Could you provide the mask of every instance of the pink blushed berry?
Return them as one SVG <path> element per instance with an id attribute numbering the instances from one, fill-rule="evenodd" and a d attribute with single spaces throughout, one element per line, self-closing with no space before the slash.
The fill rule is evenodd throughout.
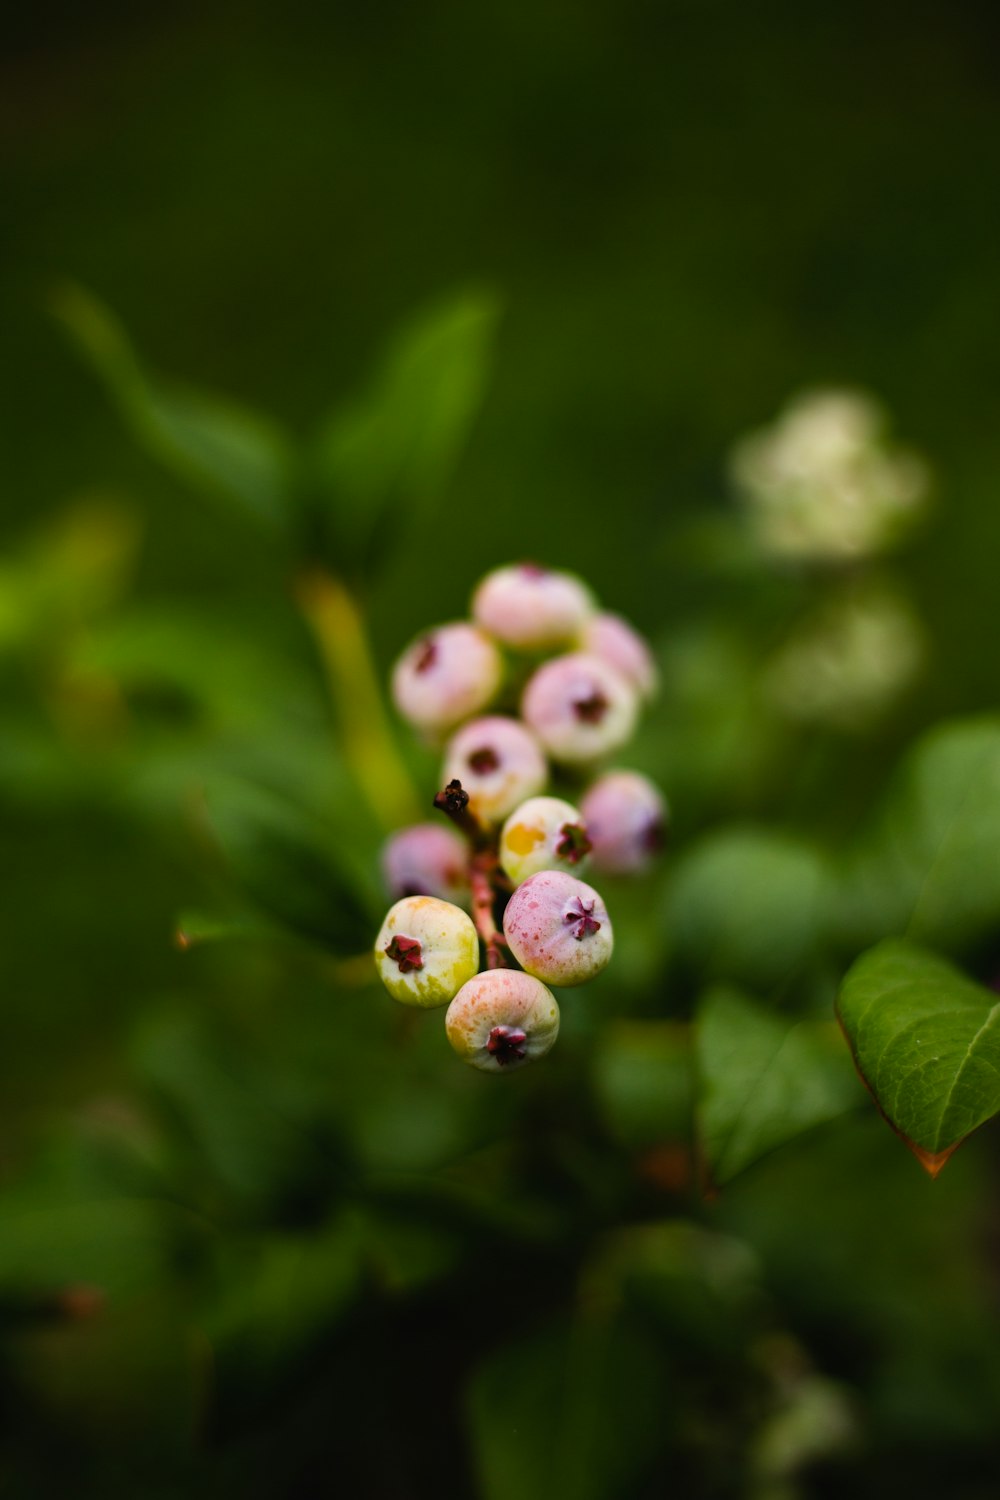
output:
<path id="1" fill-rule="evenodd" d="M 593 616 L 586 622 L 580 637 L 581 649 L 604 660 L 632 685 L 643 700 L 654 697 L 658 687 L 658 673 L 655 660 L 648 644 L 628 622 L 617 614 L 602 612 Z"/>
<path id="2" fill-rule="evenodd" d="M 619 875 L 637 874 L 647 870 L 663 847 L 668 814 L 667 803 L 657 787 L 647 778 L 639 773 L 625 770 L 614 770 L 606 773 L 593 783 L 583 798 L 582 809 L 593 844 L 592 857 L 593 868 L 600 873 Z"/>
<path id="3" fill-rule="evenodd" d="M 465 907 L 469 904 L 468 863 L 469 851 L 466 843 L 454 830 L 443 824 L 425 823 L 411 826 L 392 835 L 383 846 L 381 857 L 382 874 L 387 893 L 394 900 L 413 895 L 431 895 Z"/>
<path id="4" fill-rule="evenodd" d="M 594 607 L 591 595 L 583 583 L 573 575 L 543 568 L 533 564 L 503 566 L 487 574 L 477 587 L 472 602 L 473 617 L 480 626 L 507 646 L 526 651 L 549 650 L 567 646 L 575 641 Z"/>
<path id="5" fill-rule="evenodd" d="M 607 966 L 613 952 L 613 933 L 607 910 L 600 895 L 587 884 L 561 871 L 543 871 L 528 878 L 511 896 L 504 915 L 504 933 L 511 952 L 527 973 L 555 987 L 573 987 L 587 982 Z"/>
<path id="6" fill-rule="evenodd" d="M 392 677 L 393 699 L 401 715 L 417 727 L 431 734 L 447 732 L 472 715 L 482 711 L 496 694 L 502 677 L 502 663 L 499 651 L 493 641 L 473 625 L 461 621 L 438 627 L 424 634 L 411 644 L 396 663 Z"/>
<path id="7" fill-rule="evenodd" d="M 585 765 L 619 749 L 632 736 L 639 706 L 635 689 L 612 667 L 599 657 L 582 651 L 553 658 L 537 669 L 525 688 L 521 705 L 522 715 L 551 757 L 559 763 Z"/>
<path id="8" fill-rule="evenodd" d="M 495 1073 L 508 1073 L 547 1053 L 556 1041 L 559 1028 L 559 1009 L 555 998 L 543 983 L 528 974 L 509 969 L 494 969 L 478 974 L 466 983 L 451 1002 L 445 1018 L 446 1032 L 450 1044 L 467 1063 L 484 1071 Z"/>
<path id="9" fill-rule="evenodd" d="M 462 727 L 448 744 L 445 754 L 442 783 L 457 779 L 468 794 L 470 811 L 482 826 L 497 824 L 519 804 L 542 789 L 548 778 L 547 761 L 535 736 L 517 720 L 497 715 L 475 719 Z"/>
<path id="10" fill-rule="evenodd" d="M 580 873 L 586 866 L 591 845 L 584 819 L 573 805 L 561 799 L 549 796 L 530 797 L 507 818 L 501 833 L 498 852 L 501 866 L 515 886 L 542 870 L 566 870 L 573 873 Z"/>
<path id="11" fill-rule="evenodd" d="M 397 901 L 387 913 L 374 945 L 374 955 L 379 975 L 388 992 L 401 1003 L 426 1008 L 447 1004 L 476 972 L 479 964 L 479 941 L 475 926 L 467 914 L 451 903 L 430 896 L 410 896 Z"/>

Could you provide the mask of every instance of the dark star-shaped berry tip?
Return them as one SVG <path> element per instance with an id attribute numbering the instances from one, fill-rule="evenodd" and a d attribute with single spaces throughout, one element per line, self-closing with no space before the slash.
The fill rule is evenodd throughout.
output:
<path id="1" fill-rule="evenodd" d="M 491 1029 L 486 1045 L 488 1051 L 496 1060 L 500 1066 L 505 1066 L 516 1060 L 523 1060 L 526 1054 L 524 1045 L 527 1039 L 525 1031 L 519 1028 L 499 1025 Z"/>
<path id="2" fill-rule="evenodd" d="M 389 958 L 396 963 L 401 973 L 405 974 L 423 968 L 422 950 L 419 940 L 397 935 L 390 940 L 385 950 Z"/>
<path id="3" fill-rule="evenodd" d="M 595 901 L 585 902 L 579 897 L 575 897 L 573 903 L 565 913 L 563 918 L 564 924 L 570 927 L 572 936 L 578 941 L 597 932 L 603 924 L 593 916 Z"/>
<path id="4" fill-rule="evenodd" d="M 592 843 L 583 824 L 567 824 L 562 825 L 559 840 L 555 847 L 555 855 L 570 864 L 577 864 L 592 850 Z"/>

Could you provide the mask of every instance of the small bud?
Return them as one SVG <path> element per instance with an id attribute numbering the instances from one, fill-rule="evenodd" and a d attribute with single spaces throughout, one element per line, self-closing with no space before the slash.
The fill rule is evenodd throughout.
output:
<path id="1" fill-rule="evenodd" d="M 548 1052 L 557 1038 L 559 1027 L 559 1010 L 555 998 L 543 983 L 527 974 L 511 969 L 493 969 L 476 975 L 465 984 L 452 1001 L 445 1018 L 446 1032 L 451 1046 L 470 1065 L 489 1072 L 511 1072 Z"/>
<path id="2" fill-rule="evenodd" d="M 627 742 L 634 730 L 638 708 L 636 691 L 617 671 L 598 656 L 581 652 L 556 657 L 539 667 L 526 686 L 521 705 L 523 717 L 553 759 L 564 764 L 586 764 L 615 751 Z"/>
<path id="3" fill-rule="evenodd" d="M 516 886 L 542 870 L 566 870 L 577 873 L 585 868 L 591 844 L 587 827 L 579 811 L 568 802 L 549 796 L 531 797 L 514 811 L 504 825 L 499 842 L 499 859 L 504 871 Z"/>
<path id="4" fill-rule="evenodd" d="M 511 896 L 504 915 L 504 933 L 511 952 L 527 973 L 556 987 L 572 987 L 590 980 L 608 964 L 613 950 L 613 933 L 605 905 L 596 890 L 562 871 L 543 871 L 528 878 Z"/>
<path id="5" fill-rule="evenodd" d="M 382 849 L 381 864 L 387 894 L 394 900 L 413 895 L 430 895 L 464 906 L 470 901 L 467 868 L 469 851 L 465 841 L 454 831 L 443 824 L 423 823 L 401 830 L 388 839 Z"/>
<path id="6" fill-rule="evenodd" d="M 616 670 L 638 693 L 642 699 L 648 700 L 655 696 L 658 686 L 658 673 L 654 657 L 647 643 L 629 623 L 619 615 L 607 612 L 595 614 L 586 624 L 579 640 L 582 651 L 598 656 Z"/>
<path id="7" fill-rule="evenodd" d="M 479 964 L 479 945 L 475 926 L 468 915 L 449 902 L 428 896 L 410 896 L 397 901 L 387 913 L 375 943 L 375 958 L 380 978 L 391 995 L 402 1003 L 427 1008 L 446 1004 L 476 972 Z"/>
<path id="8" fill-rule="evenodd" d="M 392 678 L 393 699 L 400 713 L 415 726 L 431 733 L 446 732 L 485 707 L 496 694 L 502 677 L 502 662 L 496 646 L 482 631 L 464 621 L 438 627 L 414 641 L 396 663 Z"/>
<path id="9" fill-rule="evenodd" d="M 585 794 L 581 806 L 592 842 L 592 862 L 595 872 L 617 875 L 639 874 L 648 868 L 664 845 L 668 811 L 666 802 L 659 790 L 648 778 L 634 771 L 616 770 L 607 773 L 594 782 Z"/>
<path id="10" fill-rule="evenodd" d="M 548 778 L 547 763 L 534 735 L 517 720 L 501 716 L 489 716 L 468 722 L 451 740 L 446 750 L 442 780 L 458 779 L 469 795 L 470 810 L 479 823 L 485 826 L 498 823 L 521 802 L 542 789 Z"/>
<path id="11" fill-rule="evenodd" d="M 582 582 L 571 574 L 549 570 L 532 564 L 504 566 L 487 574 L 477 588 L 472 601 L 472 613 L 477 623 L 505 645 L 527 651 L 558 649 L 573 643 L 593 609 L 592 597 Z"/>

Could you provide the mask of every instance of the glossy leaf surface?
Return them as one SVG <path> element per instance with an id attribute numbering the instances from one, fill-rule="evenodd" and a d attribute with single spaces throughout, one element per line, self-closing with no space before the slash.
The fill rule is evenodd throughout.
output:
<path id="1" fill-rule="evenodd" d="M 930 1174 L 935 1176 L 963 1139 L 1000 1110 L 1000 1001 L 994 993 L 972 982 L 947 962 L 906 942 L 887 941 L 861 957 L 849 971 L 838 998 L 838 1011 L 859 1070 L 888 1122 L 901 1134 Z"/>

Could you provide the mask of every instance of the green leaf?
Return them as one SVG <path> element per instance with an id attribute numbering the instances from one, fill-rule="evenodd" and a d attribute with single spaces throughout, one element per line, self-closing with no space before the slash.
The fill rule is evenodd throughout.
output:
<path id="1" fill-rule="evenodd" d="M 248 914 L 230 915 L 224 916 L 200 911 L 188 910 L 181 913 L 176 920 L 174 941 L 177 947 L 184 951 L 209 944 L 233 941 L 246 942 L 272 941 L 283 936 L 281 932 L 259 918 Z"/>
<path id="2" fill-rule="evenodd" d="M 53 310 L 106 388 L 140 444 L 186 483 L 194 485 L 212 498 L 222 499 L 270 530 L 282 528 L 288 523 L 292 474 L 290 452 L 286 437 L 272 421 L 226 398 L 191 388 L 171 388 L 148 374 L 143 368 L 123 327 L 109 310 L 89 292 L 73 284 L 63 284 L 53 295 Z"/>
<path id="3" fill-rule="evenodd" d="M 82 622 L 89 622 L 116 603 L 130 581 L 138 548 L 139 530 L 136 514 L 112 494 L 88 493 L 44 520 L 23 545 L 0 563 L 0 652 L 58 638 L 60 645 L 74 636 Z"/>
<path id="4" fill-rule="evenodd" d="M 856 1108 L 863 1098 L 835 1024 L 811 1020 L 791 1022 L 766 1010 L 735 991 L 723 988 L 709 991 L 699 1003 L 695 1026 L 695 1046 L 699 1079 L 696 1114 L 699 1133 L 711 1179 L 720 1186 L 765 1155 L 808 1130 Z"/>
<path id="5" fill-rule="evenodd" d="M 468 288 L 420 314 L 395 338 L 367 391 L 360 398 L 335 412 L 319 436 L 314 474 L 331 519 L 334 538 L 354 561 L 367 558 L 376 529 L 386 521 L 388 509 L 407 511 L 395 519 L 395 525 L 425 519 L 451 477 L 484 394 L 499 308 L 493 295 Z"/>
<path id="6" fill-rule="evenodd" d="M 625 1146 L 637 1149 L 688 1138 L 692 1099 L 691 1059 L 688 1027 L 672 1021 L 615 1021 L 605 1028 L 601 1047 L 594 1052 L 594 1082 L 602 1114 L 612 1132 Z"/>
<path id="7" fill-rule="evenodd" d="M 132 1039 L 131 1056 L 138 1075 L 169 1107 L 172 1118 L 183 1124 L 183 1132 L 175 1131 L 173 1142 L 180 1164 L 198 1184 L 208 1174 L 207 1192 L 214 1197 L 221 1185 L 226 1200 L 238 1200 L 272 1213 L 283 1198 L 291 1199 L 318 1180 L 329 1179 L 329 1165 L 309 1133 L 280 1100 L 280 1083 L 269 1068 L 245 1052 L 229 1034 L 216 1034 L 206 1021 L 173 1007 L 143 1016 Z"/>
<path id="8" fill-rule="evenodd" d="M 897 773 L 875 831 L 844 869 L 842 885 L 842 922 L 845 938 L 861 947 L 888 935 L 902 935 L 954 951 L 993 933 L 1000 920 L 1000 718 L 986 717 L 941 725 L 920 739 Z"/>
<path id="9" fill-rule="evenodd" d="M 217 778 L 205 789 L 204 808 L 209 829 L 225 857 L 229 871 L 242 891 L 270 916 L 300 935 L 349 957 L 368 948 L 377 929 L 364 874 L 345 842 L 295 806 L 255 785 L 232 778 Z"/>
<path id="10" fill-rule="evenodd" d="M 128 1297 L 164 1283 L 179 1248 L 193 1239 L 193 1223 L 186 1211 L 169 1204 L 146 1199 L 116 1197 L 54 1203 L 23 1191 L 8 1195 L 0 1247 L 0 1296 L 37 1294 L 65 1287 L 89 1285 L 115 1297 Z"/>
<path id="11" fill-rule="evenodd" d="M 810 845 L 791 838 L 739 827 L 710 834 L 679 862 L 673 882 L 668 912 L 679 955 L 707 979 L 740 981 L 763 991 L 780 983 L 807 964 L 817 953 L 825 936 L 833 884 L 824 856 Z"/>
<path id="12" fill-rule="evenodd" d="M 970 981 L 950 964 L 907 942 L 888 940 L 862 956 L 847 973 L 836 1005 L 858 1069 L 884 1115 L 934 1177 L 968 1134 L 1000 1111 L 1000 1001 L 995 994 Z"/>
<path id="13" fill-rule="evenodd" d="M 363 1271 L 362 1225 L 349 1215 L 342 1215 L 313 1231 L 275 1231 L 242 1237 L 229 1236 L 221 1242 L 213 1296 L 205 1314 L 205 1330 L 228 1383 L 235 1383 L 245 1401 L 248 1390 L 267 1389 L 267 1384 L 322 1341 L 359 1292 Z"/>
<path id="14" fill-rule="evenodd" d="M 624 1322 L 580 1317 L 571 1325 L 557 1324 L 539 1335 L 499 1349 L 473 1376 L 467 1402 L 479 1483 L 477 1491 L 486 1500 L 547 1500 L 554 1492 L 564 1500 L 597 1500 L 628 1494 L 669 1431 L 670 1407 L 660 1346 L 653 1336 Z"/>

